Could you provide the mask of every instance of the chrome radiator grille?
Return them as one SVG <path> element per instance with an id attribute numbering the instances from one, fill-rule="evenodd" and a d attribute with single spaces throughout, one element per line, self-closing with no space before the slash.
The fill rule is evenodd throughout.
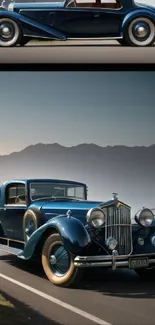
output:
<path id="1" fill-rule="evenodd" d="M 114 207 L 107 207 L 106 219 L 105 224 L 105 240 L 110 237 L 112 237 L 116 239 L 118 243 L 117 247 L 116 248 L 120 256 L 121 255 L 128 255 L 131 253 L 132 249 L 132 232 L 131 223 L 130 210 L 129 208 L 124 206 L 120 206 L 117 208 L 113 206 Z"/>

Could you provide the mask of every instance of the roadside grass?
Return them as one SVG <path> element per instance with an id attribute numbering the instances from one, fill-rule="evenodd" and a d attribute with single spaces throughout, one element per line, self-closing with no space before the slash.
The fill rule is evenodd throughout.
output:
<path id="1" fill-rule="evenodd" d="M 0 325 L 35 325 L 33 324 L 42 325 L 63 325 L 52 319 L 47 317 L 39 312 L 31 308 L 30 306 L 23 302 L 18 300 L 14 297 L 10 296 L 1 290 L 0 291 Z"/>
<path id="2" fill-rule="evenodd" d="M 9 325 L 13 324 L 20 325 L 28 325 L 32 324 L 27 316 L 22 313 L 11 303 L 7 300 L 0 294 L 0 324 L 3 325 Z"/>

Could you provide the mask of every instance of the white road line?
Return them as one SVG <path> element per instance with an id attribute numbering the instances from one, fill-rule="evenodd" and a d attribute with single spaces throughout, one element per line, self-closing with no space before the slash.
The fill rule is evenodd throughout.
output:
<path id="1" fill-rule="evenodd" d="M 64 302 L 40 291 L 27 285 L 23 283 L 13 279 L 1 273 L 0 272 L 0 277 L 17 285 L 37 295 L 50 301 L 75 313 L 97 324 L 104 325 L 113 325 L 97 317 L 82 310 Z"/>

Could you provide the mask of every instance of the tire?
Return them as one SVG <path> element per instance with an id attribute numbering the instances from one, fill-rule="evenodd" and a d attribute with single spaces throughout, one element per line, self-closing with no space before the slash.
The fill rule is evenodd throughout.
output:
<path id="1" fill-rule="evenodd" d="M 51 234 L 46 240 L 43 247 L 42 252 L 42 265 L 45 273 L 47 277 L 54 285 L 67 287 L 75 285 L 79 280 L 82 274 L 82 270 L 80 270 L 74 266 L 73 256 L 70 254 L 63 244 L 62 240 L 59 234 Z M 53 260 L 51 264 L 50 263 L 50 257 L 52 257 L 53 255 Z M 62 257 L 60 261 L 60 256 Z M 58 259 L 58 261 L 55 260 Z"/>
<path id="2" fill-rule="evenodd" d="M 124 39 L 117 39 L 118 43 L 123 46 L 130 46 L 129 42 L 128 44 Z"/>
<path id="3" fill-rule="evenodd" d="M 9 18 L 0 18 L 0 46 L 3 47 L 11 47 L 15 46 L 20 43 L 21 38 L 22 36 L 20 26 L 13 20 Z"/>
<path id="4" fill-rule="evenodd" d="M 135 18 L 129 22 L 124 34 L 123 40 L 132 46 L 137 46 L 142 47 L 151 46 L 155 41 L 155 26 L 151 19 L 144 17 L 139 17 Z"/>
<path id="5" fill-rule="evenodd" d="M 35 212 L 34 211 L 29 209 L 29 211 L 28 209 L 24 215 L 23 220 L 23 227 L 24 239 L 25 243 L 27 243 L 30 237 L 35 230 L 37 230 L 38 226 L 38 218 Z"/>

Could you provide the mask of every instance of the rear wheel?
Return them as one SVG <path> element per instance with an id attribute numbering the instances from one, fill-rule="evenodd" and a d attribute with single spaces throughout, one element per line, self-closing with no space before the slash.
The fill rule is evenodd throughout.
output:
<path id="1" fill-rule="evenodd" d="M 30 237 L 35 230 L 37 230 L 38 226 L 38 218 L 33 210 L 27 210 L 24 216 L 23 221 L 23 225 L 24 239 L 26 243 L 27 243 Z"/>
<path id="2" fill-rule="evenodd" d="M 21 37 L 21 31 L 19 25 L 13 20 L 9 18 L 0 18 L 0 46 L 3 47 L 11 47 L 15 46 L 20 43 Z"/>
<path id="3" fill-rule="evenodd" d="M 126 42 L 130 45 L 135 46 L 142 46 L 140 47 L 151 46 L 155 41 L 155 26 L 151 19 L 144 17 L 137 17 L 130 21 L 125 31 L 123 39 Z"/>
<path id="4" fill-rule="evenodd" d="M 70 286 L 75 284 L 79 279 L 81 275 L 81 270 L 80 270 L 74 266 L 74 262 L 73 257 L 63 244 L 62 240 L 59 234 L 51 234 L 46 240 L 42 250 L 42 265 L 46 275 L 51 282 L 55 285 L 62 286 Z"/>

